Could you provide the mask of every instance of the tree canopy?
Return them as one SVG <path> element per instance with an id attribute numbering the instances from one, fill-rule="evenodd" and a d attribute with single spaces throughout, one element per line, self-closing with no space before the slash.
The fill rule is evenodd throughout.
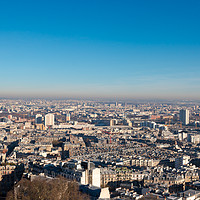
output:
<path id="1" fill-rule="evenodd" d="M 78 200 L 89 200 L 88 196 L 79 192 L 78 186 L 77 182 L 73 181 L 70 181 L 64 178 L 60 177 L 59 178 L 51 179 L 37 178 L 32 181 L 25 179 L 23 179 L 15 185 L 14 189 L 8 193 L 6 200 L 14 200 L 18 199 L 25 200 L 74 200 L 80 199 Z"/>

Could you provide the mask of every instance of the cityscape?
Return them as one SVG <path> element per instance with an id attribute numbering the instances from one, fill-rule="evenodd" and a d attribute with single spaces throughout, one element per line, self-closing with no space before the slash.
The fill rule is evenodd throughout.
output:
<path id="1" fill-rule="evenodd" d="M 0 200 L 200 200 L 200 0 L 194 0 L 86 0 L 56 0 L 9 0 L 0 2 L 0 141 Z"/>
<path id="2" fill-rule="evenodd" d="M 200 194 L 198 190 L 200 186 L 199 178 L 200 168 L 200 107 L 199 102 L 149 103 L 104 102 L 76 100 L 27 100 L 1 99 L 0 103 L 1 157 L 1 195 L 5 195 L 18 182 L 23 178 L 33 179 L 37 177 L 44 178 L 55 178 L 60 176 L 78 183 L 81 191 L 87 193 L 92 199 L 142 199 L 146 198 L 173 199 L 196 199 Z"/>

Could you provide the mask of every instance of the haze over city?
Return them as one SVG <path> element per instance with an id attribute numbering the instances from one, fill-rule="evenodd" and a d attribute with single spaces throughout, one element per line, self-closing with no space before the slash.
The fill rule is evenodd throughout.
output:
<path id="1" fill-rule="evenodd" d="M 48 97 L 87 98 L 136 99 L 140 98 L 149 99 L 200 99 L 199 93 L 200 89 L 200 20 L 200 2 L 196 0 L 189 1 L 177 0 L 154 0 L 150 1 L 146 0 L 136 1 L 129 0 L 123 1 L 115 0 L 107 1 L 103 0 L 99 1 L 56 1 L 46 0 L 41 1 L 33 0 L 28 1 L 21 0 L 17 1 L 0 1 L 0 64 L 1 68 L 0 91 L 0 97 Z"/>

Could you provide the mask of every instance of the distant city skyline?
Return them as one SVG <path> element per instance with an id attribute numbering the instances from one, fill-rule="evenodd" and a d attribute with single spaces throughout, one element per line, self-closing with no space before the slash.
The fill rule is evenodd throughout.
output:
<path id="1" fill-rule="evenodd" d="M 15 1 L 1 1 L 0 4 L 0 55 L 1 77 L 0 97 L 39 97 L 80 98 L 143 99 L 195 99 L 200 100 L 200 23 L 200 1 L 196 0 L 191 1 L 171 0 L 166 1 L 154 0 L 150 1 L 146 0 L 136 1 L 132 0 L 122 1 L 115 0 L 107 1 L 103 0 L 99 1 L 54 1 L 48 0 L 40 1 L 34 0 L 27 1 L 23 0 Z"/>

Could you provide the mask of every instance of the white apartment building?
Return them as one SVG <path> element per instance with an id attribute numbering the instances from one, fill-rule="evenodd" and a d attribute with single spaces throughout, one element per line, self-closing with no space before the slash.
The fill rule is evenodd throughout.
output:
<path id="1" fill-rule="evenodd" d="M 45 126 L 53 126 L 54 124 L 54 114 L 50 113 L 49 113 L 45 115 Z"/>

